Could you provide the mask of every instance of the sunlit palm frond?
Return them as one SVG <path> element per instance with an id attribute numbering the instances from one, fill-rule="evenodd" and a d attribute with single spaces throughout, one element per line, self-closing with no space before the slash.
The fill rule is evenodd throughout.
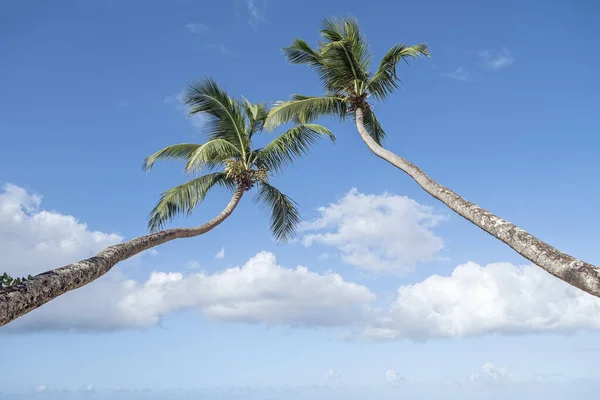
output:
<path id="1" fill-rule="evenodd" d="M 294 95 L 290 101 L 277 102 L 271 109 L 267 118 L 265 125 L 266 130 L 272 130 L 278 126 L 292 121 L 303 124 L 313 122 L 317 119 L 324 116 L 334 116 L 342 119 L 346 116 L 347 110 L 347 105 L 344 97 L 332 96 L 315 97 L 299 95 Z"/>
<path id="2" fill-rule="evenodd" d="M 185 173 L 197 172 L 203 170 L 210 170 L 222 164 L 227 160 L 233 158 L 241 158 L 242 154 L 241 150 L 233 144 L 226 140 L 222 139 L 213 139 L 201 146 L 189 157 L 188 162 L 185 167 Z"/>
<path id="3" fill-rule="evenodd" d="M 381 145 L 386 135 L 378 120 L 372 110 L 368 109 L 369 110 L 364 110 L 363 115 L 363 120 L 365 128 L 373 139 L 377 144 Z"/>
<path id="4" fill-rule="evenodd" d="M 383 100 L 398 87 L 400 81 L 397 75 L 396 68 L 398 63 L 402 60 L 408 63 L 408 58 L 417 58 L 422 55 L 428 58 L 429 54 L 429 50 L 427 44 L 421 44 L 413 46 L 407 46 L 402 44 L 398 44 L 393 47 L 384 55 L 378 68 L 374 75 L 369 81 L 367 89 L 373 96 L 379 100 Z"/>
<path id="5" fill-rule="evenodd" d="M 165 224 L 180 214 L 185 214 L 190 215 L 197 204 L 203 201 L 208 191 L 216 185 L 222 186 L 234 191 L 236 186 L 235 182 L 228 178 L 224 172 L 208 174 L 189 181 L 183 184 L 169 189 L 162 193 L 159 200 L 149 215 L 148 228 L 153 232 L 162 229 Z"/>
<path id="6" fill-rule="evenodd" d="M 311 146 L 317 143 L 319 139 L 325 136 L 330 138 L 334 143 L 336 138 L 334 134 L 326 128 L 320 125 L 314 124 L 302 124 L 293 127 L 273 140 L 266 146 L 256 153 L 256 161 L 257 165 L 267 167 L 270 171 L 279 172 L 282 168 L 291 164 L 297 159 L 301 157 L 309 151 Z"/>
<path id="7" fill-rule="evenodd" d="M 270 211 L 271 231 L 278 242 L 286 242 L 293 238 L 297 231 L 298 225 L 300 221 L 300 217 L 299 212 L 294 201 L 274 187 L 265 182 L 261 182 L 255 200 L 259 204 Z"/>
<path id="8" fill-rule="evenodd" d="M 361 33 L 359 25 L 355 18 L 345 18 L 341 20 L 327 19 L 322 22 L 321 34 L 327 41 L 321 45 L 319 51 L 323 58 L 328 58 L 325 55 L 330 44 L 337 43 L 339 44 L 343 42 L 346 50 L 360 69 L 365 72 L 368 72 L 371 62 L 371 53 L 369 44 Z"/>
<path id="9" fill-rule="evenodd" d="M 184 103 L 190 107 L 189 115 L 201 113 L 208 117 L 207 121 L 204 128 L 209 139 L 224 139 L 235 145 L 243 152 L 246 148 L 248 144 L 248 136 L 245 130 L 245 114 L 243 110 L 243 106 L 240 102 L 233 99 L 210 78 L 206 78 L 201 80 L 193 82 L 189 85 L 184 95 Z"/>
<path id="10" fill-rule="evenodd" d="M 162 160 L 166 159 L 183 160 L 188 160 L 194 152 L 198 150 L 198 148 L 202 146 L 201 144 L 192 144 L 184 143 L 182 144 L 178 144 L 166 147 L 144 159 L 143 163 L 142 168 L 145 171 L 151 170 L 157 160 Z"/>

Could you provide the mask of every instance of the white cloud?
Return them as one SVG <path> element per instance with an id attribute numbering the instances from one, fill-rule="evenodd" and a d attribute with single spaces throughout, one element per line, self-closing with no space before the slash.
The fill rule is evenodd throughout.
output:
<path id="1" fill-rule="evenodd" d="M 486 50 L 479 52 L 479 56 L 488 69 L 497 70 L 510 66 L 514 63 L 514 60 L 506 48 L 501 51 L 494 51 Z"/>
<path id="2" fill-rule="evenodd" d="M 200 23 L 189 23 L 185 25 L 185 28 L 190 32 L 194 34 L 199 34 L 207 32 L 209 28 L 208 27 L 207 25 Z"/>
<path id="3" fill-rule="evenodd" d="M 387 309 L 372 309 L 376 297 L 367 287 L 345 281 L 339 274 L 311 272 L 307 267 L 285 268 L 278 265 L 273 254 L 261 251 L 242 266 L 209 273 L 174 273 L 154 272 L 144 283 L 126 279 L 117 267 L 103 277 L 82 288 L 68 293 L 3 327 L 2 332 L 33 330 L 109 330 L 152 327 L 171 312 L 193 307 L 214 320 L 316 327 L 340 327 L 353 330 L 356 336 L 377 340 L 425 339 L 473 336 L 489 334 L 570 333 L 579 330 L 600 330 L 600 300 L 568 285 L 533 265 L 517 266 L 507 263 L 497 263 L 484 266 L 471 262 L 458 266 L 450 276 L 432 276 L 420 282 L 401 286 Z M 72 216 L 40 209 L 42 198 L 14 185 L 5 185 L 0 193 L 0 264 L 11 275 L 35 274 L 88 257 L 105 247 L 123 240 L 120 235 L 93 231 Z M 337 215 L 331 209 L 324 216 L 346 215 L 343 206 Z M 483 373 L 494 375 L 494 369 L 486 367 Z M 369 209 L 372 199 L 359 203 Z"/>
<path id="4" fill-rule="evenodd" d="M 505 384 L 511 382 L 511 374 L 505 369 L 501 368 L 490 362 L 486 362 L 482 367 L 480 372 L 472 374 L 470 378 L 471 382 L 476 383 L 480 382 L 484 383 Z"/>
<path id="5" fill-rule="evenodd" d="M 341 372 L 338 371 L 334 369 L 329 369 L 325 375 L 325 379 L 328 381 L 332 381 L 341 378 Z"/>
<path id="6" fill-rule="evenodd" d="M 41 209 L 42 196 L 28 193 L 26 189 L 10 184 L 5 184 L 0 193 L 0 263 L 2 270 L 14 276 L 33 275 L 92 256 L 104 248 L 124 240 L 121 236 L 115 233 L 106 233 L 89 230 L 86 224 L 80 222 L 72 216 Z"/>
<path id="7" fill-rule="evenodd" d="M 180 273 L 153 272 L 147 282 L 139 283 L 132 280 L 124 280 L 114 275 L 107 276 L 79 290 L 69 293 L 6 326 L 13 330 L 63 330 L 67 329 L 90 330 L 109 330 L 129 328 L 147 328 L 159 323 L 161 318 L 174 311 L 187 308 L 197 308 L 206 316 L 215 320 L 302 326 L 345 326 L 363 322 L 367 317 L 367 305 L 375 300 L 375 296 L 365 287 L 344 281 L 339 275 L 331 273 L 317 274 L 304 267 L 289 269 L 278 266 L 274 254 L 261 251 L 244 265 L 208 275 L 201 273 L 185 276 Z"/>
<path id="8" fill-rule="evenodd" d="M 402 286 L 398 289 L 398 295 L 387 311 L 381 311 L 373 325 L 365 329 L 364 336 L 378 340 L 387 340 L 409 338 L 420 340 L 425 339 L 462 336 L 474 336 L 494 333 L 509 334 L 552 332 L 572 332 L 581 329 L 600 330 L 600 300 L 557 279 L 536 266 L 516 266 L 509 263 L 498 263 L 481 266 L 473 262 L 456 267 L 451 276 L 445 277 L 434 275 L 419 283 Z"/>
<path id="9" fill-rule="evenodd" d="M 223 259 L 225 256 L 225 251 L 224 246 L 220 251 L 215 254 L 215 259 Z"/>
<path id="10" fill-rule="evenodd" d="M 35 391 L 38 393 L 43 393 L 47 391 L 47 386 L 43 384 L 39 384 L 41 385 L 37 385 Z"/>
<path id="11" fill-rule="evenodd" d="M 84 392 L 94 392 L 95 390 L 95 388 L 93 384 L 90 384 L 86 385 L 83 389 Z"/>
<path id="12" fill-rule="evenodd" d="M 244 0 L 247 16 L 248 14 L 248 21 L 251 27 L 255 30 L 257 30 L 260 23 L 266 21 L 266 1 L 254 0 Z"/>
<path id="13" fill-rule="evenodd" d="M 393 195 L 386 193 L 379 195 L 359 193 L 354 187 L 338 202 L 318 209 L 320 216 L 315 220 L 303 223 L 301 227 L 305 234 L 302 240 L 304 245 L 322 244 L 335 247 L 339 250 L 342 260 L 359 268 L 381 272 L 398 273 L 412 271 L 417 263 L 436 259 L 443 246 L 442 238 L 434 234 L 432 228 L 445 217 L 434 214 L 432 209 L 404 196 Z"/>
<path id="14" fill-rule="evenodd" d="M 470 74 L 465 70 L 461 67 L 460 67 L 455 70 L 449 73 L 443 73 L 442 76 L 448 77 L 457 80 L 462 81 L 466 81 L 470 79 Z"/>
<path id="15" fill-rule="evenodd" d="M 388 369 L 386 372 L 386 380 L 393 385 L 398 385 L 404 382 L 404 378 L 403 378 L 393 369 Z"/>

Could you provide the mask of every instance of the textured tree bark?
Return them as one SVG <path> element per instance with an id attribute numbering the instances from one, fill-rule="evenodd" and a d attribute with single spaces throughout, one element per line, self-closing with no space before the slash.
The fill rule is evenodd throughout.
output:
<path id="1" fill-rule="evenodd" d="M 146 250 L 175 239 L 194 237 L 205 233 L 213 229 L 229 217 L 238 204 L 244 192 L 243 188 L 239 187 L 234 193 L 229 203 L 217 217 L 202 225 L 191 228 L 174 228 L 146 235 L 115 245 L 106 248 L 93 257 L 36 275 L 33 279 L 0 290 L 0 327 L 22 316 L 65 293 L 90 283 L 108 272 L 114 265 Z"/>
<path id="2" fill-rule="evenodd" d="M 412 178 L 428 193 L 442 202 L 455 212 L 483 230 L 505 243 L 521 255 L 546 271 L 571 285 L 600 298 L 600 268 L 573 257 L 560 251 L 530 234 L 517 226 L 466 200 L 454 192 L 434 181 L 419 168 L 410 162 L 378 145 L 370 136 L 364 126 L 362 108 L 356 108 L 355 113 L 357 130 L 363 140 L 374 154 L 405 172 Z"/>

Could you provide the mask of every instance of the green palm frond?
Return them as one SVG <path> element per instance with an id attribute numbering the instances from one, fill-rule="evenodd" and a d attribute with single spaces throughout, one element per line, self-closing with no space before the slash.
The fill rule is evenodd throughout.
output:
<path id="1" fill-rule="evenodd" d="M 398 63 L 403 59 L 408 65 L 408 58 L 417 58 L 422 55 L 429 58 L 429 50 L 427 44 L 421 44 L 413 46 L 408 46 L 401 44 L 397 44 L 388 51 L 382 59 L 379 67 L 376 72 L 370 80 L 368 84 L 367 89 L 373 96 L 379 100 L 383 100 L 398 87 L 400 81 L 397 75 L 396 68 Z"/>
<path id="2" fill-rule="evenodd" d="M 190 215 L 197 204 L 203 201 L 208 191 L 216 185 L 222 186 L 232 190 L 236 188 L 236 183 L 227 177 L 225 173 L 220 172 L 218 173 L 208 174 L 189 181 L 183 184 L 169 189 L 162 193 L 159 200 L 149 215 L 148 228 L 153 232 L 162 229 L 165 224 L 180 214 L 185 214 Z"/>
<path id="3" fill-rule="evenodd" d="M 372 110 L 368 109 L 369 110 L 364 110 L 363 115 L 363 121 L 365 128 L 373 139 L 377 144 L 381 145 L 385 137 L 385 133 L 378 120 Z"/>
<path id="4" fill-rule="evenodd" d="M 325 127 L 315 124 L 301 124 L 291 128 L 284 133 L 273 140 L 266 146 L 256 153 L 256 161 L 257 165 L 263 166 L 274 172 L 279 172 L 282 168 L 291 164 L 297 159 L 306 154 L 317 141 L 324 136 L 329 137 L 335 143 L 335 135 Z"/>
<path id="5" fill-rule="evenodd" d="M 228 141 L 223 139 L 213 139 L 198 148 L 188 159 L 185 169 L 185 173 L 197 172 L 203 170 L 211 170 L 222 164 L 229 159 L 238 157 L 242 157 L 242 153 L 240 149 Z"/>
<path id="6" fill-rule="evenodd" d="M 316 51 L 304 41 L 300 39 L 295 39 L 291 45 L 283 49 L 284 55 L 289 62 L 293 64 L 306 64 L 310 67 L 317 67 L 321 64 L 320 57 L 317 51 Z"/>
<path id="7" fill-rule="evenodd" d="M 355 74 L 356 79 L 364 80 L 367 76 L 371 65 L 372 55 L 368 43 L 360 31 L 359 24 L 355 18 L 345 18 L 340 21 L 333 19 L 324 19 L 320 32 L 322 36 L 326 39 L 326 43 L 320 46 L 320 51 L 321 57 L 330 61 L 335 60 L 340 61 L 344 61 L 347 68 L 356 69 Z M 327 50 L 335 48 L 338 50 L 331 53 Z"/>
<path id="8" fill-rule="evenodd" d="M 248 136 L 245 129 L 245 114 L 241 103 L 233 99 L 210 78 L 206 78 L 201 80 L 193 82 L 189 85 L 184 95 L 184 103 L 190 107 L 189 115 L 201 113 L 207 116 L 208 120 L 204 128 L 209 139 L 223 139 L 237 146 L 243 154 L 248 146 Z"/>
<path id="9" fill-rule="evenodd" d="M 278 242 L 286 242 L 293 238 L 297 231 L 300 220 L 299 212 L 294 201 L 274 187 L 265 182 L 259 183 L 259 190 L 255 198 L 256 202 L 270 211 L 271 231 Z"/>
<path id="10" fill-rule="evenodd" d="M 271 109 L 267 118 L 265 125 L 266 130 L 272 130 L 276 127 L 291 121 L 302 124 L 313 122 L 317 119 L 323 116 L 333 116 L 342 119 L 346 116 L 347 110 L 347 103 L 343 97 L 333 96 L 314 97 L 299 95 L 294 95 L 290 101 L 277 102 Z"/>
<path id="11" fill-rule="evenodd" d="M 243 98 L 244 106 L 249 125 L 247 129 L 249 138 L 251 138 L 255 133 L 260 132 L 264 128 L 264 124 L 268 114 L 268 109 L 265 104 L 261 103 L 255 104 Z"/>
<path id="12" fill-rule="evenodd" d="M 157 160 L 162 160 L 168 159 L 181 160 L 188 160 L 194 152 L 203 145 L 199 144 L 195 144 L 183 143 L 169 146 L 153 154 L 146 158 L 143 163 L 142 168 L 145 171 L 151 170 Z"/>

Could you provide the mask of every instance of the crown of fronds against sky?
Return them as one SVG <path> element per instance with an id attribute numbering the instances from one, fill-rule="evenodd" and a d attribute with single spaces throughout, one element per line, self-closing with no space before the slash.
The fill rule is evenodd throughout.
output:
<path id="1" fill-rule="evenodd" d="M 2 3 L 2 57 L 0 191 L 0 274 L 22 278 L 90 257 L 106 247 L 148 233 L 148 220 L 162 193 L 205 175 L 200 191 L 180 191 L 180 207 L 159 209 L 149 228 L 197 226 L 216 217 L 232 198 L 231 186 L 246 181 L 253 197 L 268 185 L 289 198 L 292 214 L 262 207 L 244 196 L 232 215 L 204 236 L 169 242 L 127 260 L 93 283 L 71 292 L 0 328 L 0 399 L 134 399 L 157 398 L 321 399 L 410 398 L 437 399 L 597 399 L 600 381 L 596 366 L 600 340 L 600 301 L 552 277 L 435 201 L 408 177 L 371 154 L 357 134 L 352 112 L 358 101 L 368 103 L 370 134 L 387 148 L 414 162 L 439 182 L 568 253 L 599 265 L 598 148 L 600 78 L 598 74 L 598 6 L 591 1 L 411 2 L 228 0 L 219 2 L 107 1 L 49 2 L 27 0 Z M 220 118 L 223 108 L 194 113 L 193 89 L 207 86 L 210 77 L 233 102 L 234 119 Z M 310 106 L 276 114 L 260 129 L 269 110 L 302 100 Z M 188 145 L 171 149 L 172 161 L 159 160 L 156 152 L 179 143 Z M 363 41 L 336 41 L 334 35 L 353 36 L 358 28 Z M 139 169 L 144 159 L 157 162 L 147 174 Z M 196 145 L 213 142 L 200 152 Z"/>

